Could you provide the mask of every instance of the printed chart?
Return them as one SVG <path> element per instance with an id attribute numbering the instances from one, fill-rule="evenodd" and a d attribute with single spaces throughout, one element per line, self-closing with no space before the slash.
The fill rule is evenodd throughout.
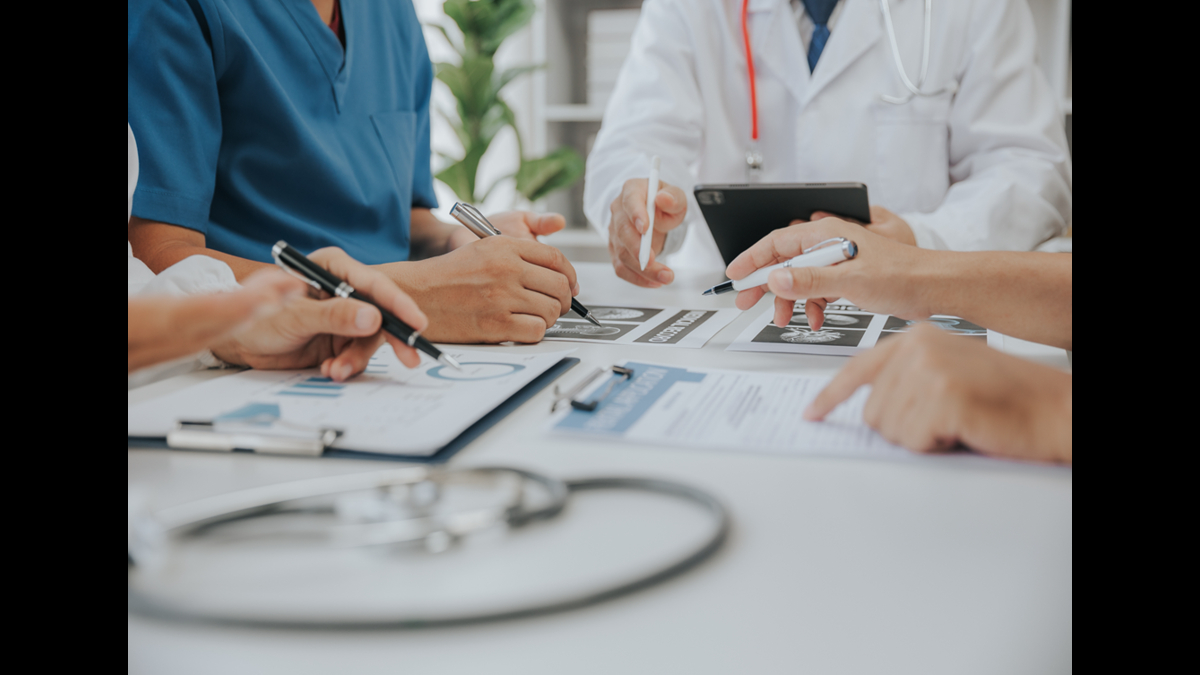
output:
<path id="1" fill-rule="evenodd" d="M 607 306 L 591 306 L 592 316 L 604 325 L 596 326 L 584 320 L 572 311 L 557 321 L 545 334 L 545 340 L 596 342 L 620 344 L 642 344 L 689 348 L 700 348 L 741 313 L 735 309 L 707 310 L 696 309 Z"/>
<path id="2" fill-rule="evenodd" d="M 812 330 L 801 303 L 797 303 L 796 310 L 787 326 L 782 328 L 773 324 L 774 308 L 770 307 L 733 342 L 726 351 L 772 352 L 827 355 L 852 355 L 874 346 L 881 340 L 907 331 L 920 322 L 887 315 L 867 312 L 852 304 L 842 301 L 827 306 L 824 323 L 819 330 Z M 965 339 L 987 340 L 991 345 L 998 337 L 982 327 L 957 317 L 947 316 L 936 316 L 924 321 Z"/>
<path id="3" fill-rule="evenodd" d="M 404 368 L 386 343 L 371 359 L 364 373 L 341 384 L 317 375 L 314 371 L 248 371 L 217 378 L 129 408 L 129 436 L 162 437 L 174 429 L 178 420 L 212 420 L 219 428 L 252 427 L 254 432 L 284 435 L 302 430 L 337 429 L 344 433 L 332 447 L 362 451 L 411 455 L 431 455 L 509 397 L 565 357 L 569 351 L 536 354 L 468 351 L 448 348 L 443 350 L 463 364 L 461 372 L 425 358 L 417 369 Z"/>
<path id="4" fill-rule="evenodd" d="M 911 460 L 915 455 L 886 441 L 863 422 L 862 411 L 870 388 L 862 388 L 822 422 L 806 422 L 800 414 L 831 378 L 727 370 L 679 367 L 628 361 L 622 365 L 634 371 L 627 381 L 615 375 L 602 379 L 578 400 L 589 401 L 610 385 L 613 389 L 593 411 L 571 409 L 552 419 L 551 430 L 559 434 L 676 446 L 692 450 L 709 449 L 779 454 L 848 456 Z"/>

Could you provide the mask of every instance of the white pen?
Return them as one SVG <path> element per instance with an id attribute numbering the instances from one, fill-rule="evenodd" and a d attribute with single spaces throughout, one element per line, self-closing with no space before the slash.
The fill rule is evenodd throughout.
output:
<path id="1" fill-rule="evenodd" d="M 858 250 L 854 242 L 842 237 L 836 237 L 822 242 L 805 250 L 802 254 L 784 262 L 759 269 L 741 280 L 724 282 L 704 292 L 703 295 L 714 295 L 745 290 L 766 284 L 771 272 L 778 269 L 802 267 L 816 267 L 833 265 L 856 257 Z M 841 242 L 838 246 L 830 245 L 836 242 Z"/>
<path id="2" fill-rule="evenodd" d="M 660 159 L 657 155 L 651 159 L 651 169 L 648 183 L 647 200 L 648 224 L 646 231 L 642 236 L 640 244 L 639 259 L 640 269 L 644 270 L 649 262 L 651 253 L 656 209 L 655 204 L 655 198 L 659 188 L 659 181 Z"/>

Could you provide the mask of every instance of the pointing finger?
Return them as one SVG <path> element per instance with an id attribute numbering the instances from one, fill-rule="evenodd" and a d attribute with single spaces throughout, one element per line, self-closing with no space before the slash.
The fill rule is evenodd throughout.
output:
<path id="1" fill-rule="evenodd" d="M 895 352 L 900 341 L 894 338 L 874 348 L 851 359 L 847 364 L 819 394 L 803 413 L 804 419 L 811 421 L 821 420 L 839 404 L 846 400 L 861 386 L 873 381 Z"/>

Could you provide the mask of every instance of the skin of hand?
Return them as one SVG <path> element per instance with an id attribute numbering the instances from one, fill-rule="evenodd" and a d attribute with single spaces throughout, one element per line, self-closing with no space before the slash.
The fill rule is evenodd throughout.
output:
<path id="1" fill-rule="evenodd" d="M 732 280 L 740 279 L 760 268 L 779 263 L 801 254 L 807 248 L 834 237 L 845 237 L 859 246 L 856 258 L 831 266 L 777 270 L 770 275 L 767 287 L 761 286 L 739 292 L 735 305 L 741 309 L 749 309 L 769 290 L 775 293 L 775 324 L 783 328 L 792 319 L 796 299 L 806 298 L 805 310 L 813 330 L 819 330 L 824 320 L 824 309 L 827 303 L 843 297 L 869 311 L 891 314 L 907 319 L 925 319 L 939 309 L 926 303 L 930 296 L 923 291 L 927 274 L 934 269 L 933 252 L 899 243 L 859 226 L 832 217 L 808 223 L 799 222 L 771 233 L 738 256 L 728 267 L 726 273 Z"/>
<path id="2" fill-rule="evenodd" d="M 423 334 L 432 341 L 460 343 L 538 342 L 549 325 L 570 308 L 570 300 L 579 290 L 574 269 L 558 250 L 533 240 L 537 236 L 561 230 L 565 222 L 560 215 L 511 212 L 489 218 L 506 236 L 480 240 L 460 225 L 441 222 L 427 209 L 412 209 L 411 247 L 415 260 L 375 266 L 431 312 L 431 329 Z M 129 236 L 135 255 L 157 272 L 190 255 L 205 254 L 228 263 L 239 280 L 269 265 L 206 249 L 204 234 L 188 228 L 134 218 L 130 221 Z"/>
<path id="3" fill-rule="evenodd" d="M 864 226 L 867 230 L 901 243 L 916 246 L 915 236 L 909 224 L 892 211 L 880 206 L 869 206 L 871 222 Z M 833 214 L 822 212 L 814 212 L 811 219 L 816 220 L 828 217 L 837 217 Z"/>
<path id="4" fill-rule="evenodd" d="M 128 299 L 128 368 L 130 373 L 147 366 L 196 353 L 244 326 L 264 320 L 279 311 L 285 299 L 303 294 L 305 286 L 299 281 L 277 270 L 266 270 L 248 278 L 242 288 L 233 292 L 183 297 L 167 296 L 149 296 Z"/>
<path id="5" fill-rule="evenodd" d="M 565 228 L 565 219 L 562 215 L 554 213 L 541 214 L 527 211 L 510 211 L 488 216 L 488 221 L 498 228 L 503 235 L 536 241 L 538 236 L 550 235 Z M 478 237 L 468 229 L 460 225 L 453 225 L 454 229 L 448 240 L 447 252 L 476 241 Z"/>
<path id="6" fill-rule="evenodd" d="M 569 311 L 571 299 L 578 288 L 576 271 L 559 250 L 539 242 L 514 236 L 497 236 L 471 241 L 446 254 L 421 261 L 384 265 L 385 271 L 429 313 L 430 329 L 423 335 L 432 341 L 460 343 L 538 342 L 559 317 Z"/>
<path id="7" fill-rule="evenodd" d="M 652 241 L 652 253 L 645 270 L 640 270 L 639 257 L 642 235 L 649 225 L 649 215 L 646 209 L 648 178 L 628 179 L 624 184 L 621 192 L 609 207 L 612 215 L 609 230 L 609 251 L 615 271 L 618 277 L 636 285 L 651 288 L 658 288 L 673 281 L 674 273 L 669 267 L 657 261 L 657 257 L 662 250 L 668 233 L 682 223 L 687 211 L 687 198 L 680 188 L 661 181 L 654 203 L 656 211 Z"/>
<path id="8" fill-rule="evenodd" d="M 305 368 L 320 365 L 322 375 L 341 382 L 365 369 L 371 357 L 385 340 L 390 344 L 401 362 L 411 368 L 418 366 L 421 360 L 417 351 L 394 336 L 381 330 L 382 318 L 377 308 L 366 303 L 347 298 L 330 298 L 322 293 L 323 298 L 297 297 L 287 301 L 279 312 L 246 326 L 212 347 L 213 353 L 226 362 L 263 369 Z M 312 252 L 309 258 L 342 279 L 416 330 L 423 331 L 428 325 L 428 320 L 415 303 L 380 270 L 358 263 L 340 249 L 331 247 Z"/>
<path id="9" fill-rule="evenodd" d="M 1072 375 L 996 351 L 969 338 L 953 335 L 928 325 L 919 325 L 907 334 L 888 338 L 882 344 L 853 358 L 802 413 L 807 421 L 821 420 L 865 383 L 873 386 L 864 410 L 864 420 L 886 439 L 916 452 L 946 451 L 961 444 L 980 453 L 1008 458 L 1071 464 L 1072 460 Z"/>

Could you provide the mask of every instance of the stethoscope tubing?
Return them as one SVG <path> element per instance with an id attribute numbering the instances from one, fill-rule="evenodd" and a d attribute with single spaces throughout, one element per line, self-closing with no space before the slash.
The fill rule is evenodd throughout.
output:
<path id="1" fill-rule="evenodd" d="M 634 593 L 676 577 L 708 560 L 725 544 L 732 528 L 732 518 L 727 508 L 713 495 L 694 487 L 664 479 L 620 477 L 600 477 L 571 481 L 561 481 L 565 494 L 610 489 L 633 490 L 676 497 L 703 507 L 712 517 L 715 527 L 708 538 L 679 558 L 638 577 L 619 582 L 608 587 L 555 601 L 484 613 L 442 617 L 403 616 L 366 619 L 277 618 L 273 617 L 225 616 L 199 611 L 160 599 L 129 587 L 127 598 L 129 612 L 140 616 L 189 624 L 212 625 L 224 627 L 334 631 L 399 630 L 451 627 L 533 617 L 583 608 Z M 550 519 L 561 511 L 561 504 L 538 512 L 526 521 Z M 557 479 L 521 470 L 525 477 L 544 485 Z M 131 555 L 130 570 L 134 567 Z"/>

